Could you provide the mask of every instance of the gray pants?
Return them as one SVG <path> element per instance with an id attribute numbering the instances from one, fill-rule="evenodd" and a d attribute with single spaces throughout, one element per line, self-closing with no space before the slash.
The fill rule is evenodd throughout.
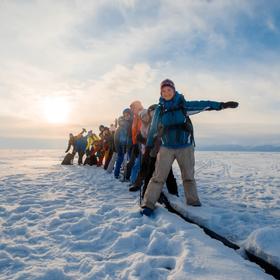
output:
<path id="1" fill-rule="evenodd" d="M 113 171 L 117 156 L 117 154 L 118 153 L 114 152 L 111 159 L 109 164 L 107 170 L 108 173 L 112 173 L 112 171 Z"/>
<path id="2" fill-rule="evenodd" d="M 194 150 L 193 145 L 189 147 L 176 149 L 172 149 L 164 147 L 161 147 L 157 157 L 156 165 L 155 170 L 146 190 L 142 207 L 147 207 L 151 209 L 155 209 L 155 204 L 159 198 L 163 187 L 173 163 L 176 158 L 180 168 L 186 200 L 187 205 L 201 206 L 197 192 L 196 183 L 194 177 L 194 164 L 195 166 Z"/>

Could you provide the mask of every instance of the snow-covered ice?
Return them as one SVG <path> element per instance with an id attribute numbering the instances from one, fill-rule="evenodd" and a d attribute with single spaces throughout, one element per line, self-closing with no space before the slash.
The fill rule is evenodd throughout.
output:
<path id="1" fill-rule="evenodd" d="M 256 265 L 245 260 L 235 251 L 226 247 L 221 243 L 208 237 L 199 227 L 189 224 L 160 206 L 156 210 L 154 217 L 143 217 L 139 214 L 138 193 L 128 193 L 128 186 L 115 180 L 101 168 L 78 166 L 60 166 L 61 151 L 50 150 L 40 151 L 16 151 L 0 150 L 0 239 L 0 279 L 173 279 L 274 279 Z M 202 199 L 205 204 L 206 193 Z"/>
<path id="2" fill-rule="evenodd" d="M 168 196 L 172 203 L 180 212 L 201 224 L 211 229 L 268 261 L 276 266 L 280 269 L 280 168 L 280 153 L 211 152 L 196 152 L 196 178 L 200 197 L 202 201 L 203 207 L 199 208 L 187 207 L 184 202 L 183 187 L 179 189 L 180 197 Z M 179 169 L 175 164 L 175 173 L 179 184 L 182 185 Z"/>
<path id="3" fill-rule="evenodd" d="M 265 260 L 266 260 L 271 264 L 277 267 L 279 267 L 280 261 L 280 228 L 267 227 L 263 227 L 259 229 L 252 232 L 247 239 L 245 243 L 245 247 L 249 252 L 254 254 Z"/>

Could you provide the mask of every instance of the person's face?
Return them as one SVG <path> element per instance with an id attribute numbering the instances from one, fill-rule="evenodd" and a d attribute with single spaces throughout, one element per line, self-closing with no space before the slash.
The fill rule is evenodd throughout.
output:
<path id="1" fill-rule="evenodd" d="M 147 114 L 142 117 L 142 121 L 145 123 L 148 123 L 150 121 L 150 117 L 149 114 Z"/>
<path id="2" fill-rule="evenodd" d="M 167 101 L 171 100 L 174 96 L 175 92 L 173 88 L 168 86 L 164 86 L 161 91 L 161 94 L 163 98 Z"/>
<path id="3" fill-rule="evenodd" d="M 126 112 L 123 114 L 125 120 L 130 120 L 130 113 Z"/>
<path id="4" fill-rule="evenodd" d="M 142 109 L 143 111 L 143 108 L 141 104 L 142 103 L 137 102 L 135 103 L 133 103 L 130 107 L 130 108 L 133 113 L 134 114 L 138 114 Z"/>

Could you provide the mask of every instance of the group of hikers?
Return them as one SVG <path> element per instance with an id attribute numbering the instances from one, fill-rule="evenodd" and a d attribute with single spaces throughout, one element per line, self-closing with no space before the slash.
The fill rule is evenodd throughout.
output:
<path id="1" fill-rule="evenodd" d="M 160 97 L 159 102 L 145 109 L 139 100 L 132 102 L 129 108 L 124 109 L 121 116 L 109 127 L 100 124 L 99 135 L 84 129 L 77 135 L 70 134 L 66 157 L 61 164 L 72 164 L 75 154 L 78 153 L 78 164 L 102 166 L 109 173 L 113 172 L 116 179 L 130 183 L 129 191 L 143 191 L 139 194 L 142 199 L 141 206 L 141 213 L 148 216 L 152 215 L 156 203 L 160 197 L 165 182 L 169 193 L 178 196 L 178 186 L 171 167 L 176 158 L 181 172 L 186 201 L 189 206 L 201 206 L 197 191 L 196 182 L 194 176 L 194 168 L 195 164 L 194 153 L 195 142 L 192 123 L 189 116 L 205 111 L 219 110 L 238 107 L 238 103 L 233 101 L 226 102 L 204 101 L 187 101 L 183 95 L 176 91 L 174 82 L 166 78 L 160 85 Z M 68 153 L 72 146 L 74 151 Z M 83 163 L 84 154 L 86 157 Z"/>

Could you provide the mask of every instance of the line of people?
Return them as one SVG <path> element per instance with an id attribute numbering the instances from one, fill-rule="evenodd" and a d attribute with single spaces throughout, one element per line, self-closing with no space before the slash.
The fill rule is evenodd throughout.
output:
<path id="1" fill-rule="evenodd" d="M 75 154 L 78 153 L 78 164 L 102 166 L 109 173 L 113 172 L 116 179 L 130 183 L 129 191 L 138 191 L 142 189 L 141 196 L 143 200 L 141 213 L 148 216 L 152 215 L 156 203 L 160 197 L 163 186 L 166 182 L 169 193 L 178 196 L 178 186 L 171 167 L 176 158 L 181 172 L 187 205 L 197 206 L 201 205 L 198 195 L 194 174 L 194 148 L 195 144 L 194 139 L 193 126 L 189 116 L 205 111 L 219 110 L 238 107 L 238 103 L 232 101 L 226 102 L 204 101 L 186 101 L 185 97 L 176 90 L 173 81 L 166 79 L 160 83 L 160 98 L 158 104 L 153 104 L 145 110 L 140 101 L 133 101 L 128 108 L 124 109 L 121 116 L 109 127 L 99 126 L 99 137 L 90 130 L 85 136 L 85 129 L 77 135 L 70 134 L 66 157 L 61 164 L 72 164 Z M 83 163 L 83 158 L 86 153 L 86 158 Z M 72 146 L 72 152 L 68 153 Z"/>

